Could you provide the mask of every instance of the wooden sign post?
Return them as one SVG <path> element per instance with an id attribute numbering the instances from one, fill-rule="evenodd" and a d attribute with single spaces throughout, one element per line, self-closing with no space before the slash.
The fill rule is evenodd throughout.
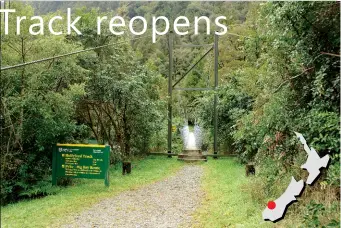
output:
<path id="1" fill-rule="evenodd" d="M 109 162 L 110 148 L 109 146 L 92 144 L 57 144 L 53 150 L 53 158 L 52 181 L 52 185 L 57 185 L 58 178 L 63 177 L 77 178 L 98 179 L 104 179 L 105 186 L 109 187 Z"/>

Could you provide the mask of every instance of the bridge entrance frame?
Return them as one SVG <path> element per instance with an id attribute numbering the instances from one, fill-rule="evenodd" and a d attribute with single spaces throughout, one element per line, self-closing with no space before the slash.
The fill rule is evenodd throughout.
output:
<path id="1" fill-rule="evenodd" d="M 218 133 L 217 131 L 218 117 L 217 109 L 218 99 L 217 91 L 218 87 L 218 57 L 219 53 L 218 46 L 218 35 L 214 34 L 214 44 L 192 45 L 176 45 L 179 47 L 201 47 L 210 46 L 210 49 L 203 54 L 199 60 L 189 67 L 189 68 L 173 85 L 173 59 L 174 43 L 173 38 L 174 34 L 171 30 L 168 37 L 169 57 L 168 82 L 168 135 L 167 142 L 168 146 L 167 149 L 168 157 L 172 157 L 172 114 L 173 116 L 172 109 L 172 98 L 173 90 L 199 91 L 210 90 L 214 90 L 215 92 L 214 96 L 213 125 L 213 134 L 214 138 L 213 147 L 214 155 L 217 155 L 218 152 L 218 145 L 217 141 Z M 200 63 L 212 50 L 214 53 L 214 88 L 178 88 L 176 87 L 196 66 L 196 65 Z M 212 157 L 217 158 L 217 156 Z"/>

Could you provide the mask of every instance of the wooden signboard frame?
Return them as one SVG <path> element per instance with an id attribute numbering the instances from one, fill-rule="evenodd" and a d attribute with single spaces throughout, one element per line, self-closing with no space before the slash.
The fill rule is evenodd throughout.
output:
<path id="1" fill-rule="evenodd" d="M 75 178 L 100 179 L 104 179 L 105 186 L 109 187 L 109 164 L 110 148 L 109 146 L 93 144 L 57 144 L 53 150 L 53 156 L 52 179 L 52 185 L 57 185 L 58 178 L 64 177 Z"/>

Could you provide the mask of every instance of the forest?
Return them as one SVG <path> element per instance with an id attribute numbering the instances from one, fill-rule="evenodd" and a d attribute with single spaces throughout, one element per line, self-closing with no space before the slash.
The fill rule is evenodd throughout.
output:
<path id="1" fill-rule="evenodd" d="M 130 32 L 120 36 L 114 36 L 107 26 L 101 26 L 101 35 L 97 34 L 96 21 L 97 16 L 120 16 L 127 21 L 134 16 L 143 16 L 149 22 L 153 16 L 165 16 L 171 21 L 183 14 L 187 17 L 206 16 L 213 22 L 219 16 L 226 16 L 227 33 L 219 38 L 219 85 L 217 91 L 174 91 L 172 99 L 173 107 L 173 124 L 180 128 L 187 122 L 198 125 L 204 130 L 203 150 L 213 154 L 213 96 L 218 93 L 218 146 L 220 155 L 236 155 L 240 164 L 255 164 L 256 174 L 247 184 L 248 191 L 256 203 L 262 204 L 264 199 L 280 195 L 289 177 L 306 178 L 307 173 L 299 167 L 306 161 L 306 154 L 293 132 L 300 132 L 321 157 L 328 154 L 331 159 L 328 169 L 323 169 L 320 177 L 314 185 L 307 187 L 303 195 L 306 199 L 294 206 L 303 227 L 340 227 L 340 46 L 340 2 L 123 2 L 58 2 L 11 2 L 10 7 L 17 10 L 9 16 L 9 26 L 15 27 L 16 17 L 40 15 L 47 21 L 58 14 L 66 17 L 66 7 L 82 18 L 78 25 L 83 35 L 72 33 L 68 36 L 63 21 L 54 21 L 55 31 L 63 31 L 63 35 L 50 35 L 32 36 L 29 32 L 30 20 L 22 20 L 20 35 L 13 33 L 4 36 L 1 31 L 1 68 L 29 62 L 90 48 L 95 48 L 90 51 L 16 68 L 1 70 L 1 206 L 57 194 L 59 188 L 51 186 L 52 148 L 56 143 L 97 143 L 111 145 L 110 162 L 113 166 L 128 161 L 145 157 L 151 152 L 167 152 L 167 131 L 168 35 L 158 36 L 155 43 L 151 42 L 152 31 L 150 22 L 145 36 L 131 36 Z M 213 54 L 209 54 L 179 85 L 179 87 L 214 87 Z M 179 79 L 206 51 L 203 47 L 175 48 L 173 80 Z M 196 45 L 213 43 L 215 36 L 206 34 L 206 26 L 199 25 L 199 35 L 192 28 L 187 35 L 174 35 L 174 45 L 192 44 Z M 172 152 L 177 153 L 182 150 L 181 136 L 177 131 L 173 136 Z M 61 185 L 65 187 L 74 185 L 72 179 L 61 180 Z M 137 32 L 142 30 L 142 24 L 138 24 Z"/>

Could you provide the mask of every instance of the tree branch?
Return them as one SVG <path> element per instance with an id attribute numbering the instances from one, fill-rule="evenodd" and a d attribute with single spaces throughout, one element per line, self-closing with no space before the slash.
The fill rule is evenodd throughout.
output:
<path id="1" fill-rule="evenodd" d="M 320 52 L 321 54 L 326 55 L 337 57 L 340 57 L 340 54 L 336 54 L 325 52 Z"/>

